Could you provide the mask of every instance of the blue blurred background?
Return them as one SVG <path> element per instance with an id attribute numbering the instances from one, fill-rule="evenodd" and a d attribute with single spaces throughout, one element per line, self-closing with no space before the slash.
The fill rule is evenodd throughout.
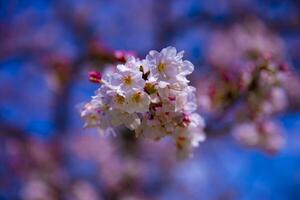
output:
<path id="1" fill-rule="evenodd" d="M 96 178 L 96 171 L 102 168 L 102 162 L 112 162 L 109 156 L 102 159 L 100 163 L 95 164 L 93 159 L 78 159 L 72 149 L 76 142 L 70 145 L 68 141 L 85 141 L 84 137 L 92 137 L 91 141 L 103 139 L 93 132 L 81 129 L 83 124 L 75 107 L 81 102 L 88 101 L 97 86 L 88 82 L 87 76 L 88 70 L 102 66 L 102 58 L 97 61 L 86 59 L 87 52 L 94 51 L 105 57 L 107 51 L 119 49 L 134 51 L 143 56 L 151 49 L 160 49 L 169 45 L 185 51 L 185 57 L 193 62 L 196 67 L 196 73 L 200 74 L 207 62 L 206 57 L 208 43 L 213 33 L 217 30 L 223 29 L 248 18 L 257 18 L 282 38 L 285 43 L 288 58 L 297 71 L 300 63 L 300 2 L 296 0 L 212 0 L 208 1 L 192 0 L 187 1 L 175 0 L 154 1 L 146 0 L 15 0 L 7 1 L 2 0 L 0 6 L 0 199 L 118 199 L 102 192 L 106 190 L 106 182 Z M 278 116 L 279 123 L 284 127 L 287 141 L 285 147 L 274 157 L 258 151 L 246 149 L 234 142 L 230 136 L 209 139 L 199 147 L 193 159 L 173 164 L 167 174 L 172 178 L 164 178 L 166 169 L 162 170 L 161 161 L 150 155 L 144 162 L 147 175 L 142 188 L 125 191 L 128 196 L 119 199 L 233 199 L 300 199 L 300 112 L 292 112 Z M 92 151 L 103 153 L 101 143 L 88 152 L 94 155 Z M 105 176 L 115 176 L 115 171 L 108 171 Z M 87 142 L 76 149 L 86 148 Z M 124 165 L 121 159 L 116 165 Z M 81 190 L 85 195 L 77 194 Z M 106 138 L 114 146 L 114 142 Z M 138 168 L 136 163 L 132 169 Z"/>

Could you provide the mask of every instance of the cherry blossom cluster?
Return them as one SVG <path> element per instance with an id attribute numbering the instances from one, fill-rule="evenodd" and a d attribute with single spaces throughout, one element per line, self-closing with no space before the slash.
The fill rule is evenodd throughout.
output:
<path id="1" fill-rule="evenodd" d="M 264 59 L 263 62 L 258 63 L 252 74 L 252 79 L 249 83 L 247 89 L 244 93 L 244 106 L 238 110 L 237 115 L 239 124 L 234 127 L 233 132 L 234 137 L 240 142 L 248 146 L 259 148 L 271 153 L 278 151 L 283 145 L 284 139 L 279 125 L 272 119 L 274 115 L 284 111 L 288 103 L 287 95 L 283 83 L 288 77 L 288 72 L 286 66 L 280 63 L 277 63 L 269 59 Z M 245 127 L 243 132 L 241 135 L 241 127 Z"/>
<path id="2" fill-rule="evenodd" d="M 253 147 L 267 151 L 269 153 L 276 153 L 279 149 L 283 147 L 284 143 L 284 139 L 282 137 L 281 131 L 282 131 L 280 126 L 278 124 L 271 120 L 263 120 L 255 123 L 251 122 L 243 122 L 236 125 L 233 129 L 232 133 L 234 138 L 239 142 L 250 147 Z"/>
<path id="3" fill-rule="evenodd" d="M 203 131 L 204 125 L 204 120 L 199 114 L 195 113 L 197 107 L 197 103 L 195 95 L 195 88 L 189 85 L 189 81 L 186 76 L 191 74 L 194 69 L 193 63 L 183 59 L 183 51 L 179 52 L 173 47 L 168 47 L 161 50 L 161 52 L 154 51 L 150 51 L 146 58 L 141 60 L 132 56 L 127 57 L 125 64 L 118 64 L 113 72 L 108 72 L 102 75 L 95 73 L 90 73 L 90 79 L 94 82 L 98 82 L 102 84 L 91 101 L 84 106 L 81 112 L 81 116 L 85 121 L 85 127 L 97 127 L 101 132 L 110 131 L 114 128 L 122 125 L 135 132 L 136 136 L 157 140 L 169 136 L 173 138 L 176 144 L 179 156 L 187 156 L 192 155 L 192 149 L 206 138 Z"/>
<path id="4" fill-rule="evenodd" d="M 263 149 L 269 152 L 274 152 L 282 146 L 283 142 L 283 138 L 279 129 L 269 127 L 278 127 L 272 118 L 276 114 L 283 111 L 288 104 L 288 100 L 284 84 L 288 79 L 289 70 L 285 60 L 284 52 L 282 43 L 279 38 L 274 35 L 262 24 L 258 22 L 254 22 L 244 25 L 237 25 L 225 32 L 216 34 L 213 38 L 208 59 L 212 67 L 210 75 L 206 77 L 207 81 L 202 81 L 199 87 L 199 101 L 201 109 L 212 115 L 221 115 L 226 116 L 226 119 L 230 118 L 233 123 L 232 133 L 237 140 L 247 146 L 256 147 Z"/>
<path id="5" fill-rule="evenodd" d="M 239 71 L 233 70 L 217 70 L 212 73 L 212 76 L 208 77 L 206 81 L 199 85 L 199 102 L 203 110 L 209 113 L 216 113 L 225 111 L 237 102 L 240 105 L 239 114 L 244 116 L 243 118 L 251 119 L 264 118 L 284 110 L 287 104 L 287 95 L 283 84 L 288 78 L 288 70 L 285 64 L 275 62 L 272 58 L 262 57 L 261 58 Z"/>
<path id="6" fill-rule="evenodd" d="M 257 20 L 249 21 L 245 23 L 239 23 L 232 26 L 227 30 L 218 31 L 214 33 L 209 46 L 208 51 L 207 58 L 209 63 L 214 67 L 220 69 L 234 69 L 239 71 L 246 66 L 252 63 L 263 55 L 266 56 L 271 56 L 278 61 L 285 58 L 285 53 L 284 44 L 282 40 L 275 34 L 271 31 L 261 22 Z"/>

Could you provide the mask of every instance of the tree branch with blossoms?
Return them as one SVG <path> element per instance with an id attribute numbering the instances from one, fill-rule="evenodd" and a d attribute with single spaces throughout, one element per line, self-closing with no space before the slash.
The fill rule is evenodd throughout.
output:
<path id="1" fill-rule="evenodd" d="M 289 101 L 288 86 L 287 81 L 292 77 L 291 68 L 289 67 L 284 54 L 282 41 L 268 30 L 264 25 L 256 21 L 250 22 L 252 23 L 236 25 L 226 31 L 215 34 L 212 41 L 208 55 L 209 64 L 212 66 L 211 75 L 207 80 L 205 84 L 199 85 L 200 92 L 199 96 L 200 106 L 208 115 L 213 116 L 217 114 L 226 115 L 227 124 L 225 123 L 226 132 L 232 133 L 236 140 L 247 146 L 261 149 L 271 153 L 277 152 L 284 145 L 284 139 L 279 125 L 272 119 L 277 115 L 285 110 L 288 106 Z"/>
<path id="2" fill-rule="evenodd" d="M 193 156 L 192 149 L 205 139 L 205 135 L 210 136 L 222 135 L 231 133 L 237 141 L 247 146 L 261 149 L 271 153 L 277 152 L 284 144 L 283 137 L 278 126 L 273 120 L 273 116 L 287 108 L 288 99 L 284 83 L 291 73 L 286 62 L 281 54 L 282 43 L 261 24 L 256 21 L 249 25 L 254 27 L 253 33 L 246 27 L 237 27 L 227 34 L 218 35 L 214 37 L 216 43 L 222 40 L 224 46 L 212 45 L 210 61 L 212 66 L 210 73 L 206 75 L 197 87 L 199 91 L 188 85 L 189 81 L 186 76 L 191 74 L 194 68 L 190 62 L 183 59 L 183 52 L 179 52 L 173 47 L 164 48 L 161 52 L 150 51 L 144 60 L 131 56 L 126 57 L 123 64 L 116 65 L 116 69 L 111 69 L 102 76 L 94 72 L 90 74 L 91 81 L 102 84 L 91 101 L 87 103 L 81 111 L 81 115 L 86 122 L 85 127 L 96 127 L 102 132 L 113 131 L 115 127 L 122 125 L 135 132 L 136 138 L 148 138 L 154 140 L 159 140 L 167 136 L 173 138 L 179 157 Z M 261 42 L 266 35 L 270 35 L 263 46 Z M 244 43 L 245 39 L 251 41 L 253 43 Z M 226 47 L 233 51 L 227 53 Z"/>

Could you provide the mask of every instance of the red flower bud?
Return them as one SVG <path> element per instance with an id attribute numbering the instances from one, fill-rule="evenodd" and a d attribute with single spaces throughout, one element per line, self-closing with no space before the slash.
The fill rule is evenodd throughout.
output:
<path id="1" fill-rule="evenodd" d="M 167 98 L 171 101 L 175 101 L 176 100 L 176 96 L 170 96 Z"/>
<path id="2" fill-rule="evenodd" d="M 91 71 L 90 73 L 89 71 L 89 80 L 94 83 L 101 83 L 102 74 L 99 72 L 95 71 Z"/>
<path id="3" fill-rule="evenodd" d="M 289 69 L 289 67 L 287 63 L 281 63 L 280 65 L 279 63 L 278 69 L 283 72 L 287 72 Z"/>

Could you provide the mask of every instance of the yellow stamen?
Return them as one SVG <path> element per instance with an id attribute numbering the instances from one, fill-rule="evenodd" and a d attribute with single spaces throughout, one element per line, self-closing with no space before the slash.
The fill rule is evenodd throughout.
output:
<path id="1" fill-rule="evenodd" d="M 91 115 L 93 116 L 90 116 L 90 121 L 92 122 L 96 122 L 98 119 L 99 118 L 95 115 Z"/>
<path id="2" fill-rule="evenodd" d="M 167 64 L 161 63 L 160 62 L 157 68 L 157 69 L 159 73 L 163 73 L 165 71 L 166 65 Z"/>
<path id="3" fill-rule="evenodd" d="M 152 94 L 156 92 L 157 91 L 155 85 L 155 84 L 150 83 L 146 83 L 144 88 L 148 94 Z"/>
<path id="4" fill-rule="evenodd" d="M 108 111 L 110 107 L 106 104 L 102 105 L 103 106 L 99 105 L 101 106 L 101 110 L 104 112 L 107 112 Z"/>
<path id="5" fill-rule="evenodd" d="M 125 102 L 125 97 L 121 96 L 122 95 L 117 94 L 115 98 L 116 103 L 120 104 L 124 104 Z"/>
<path id="6" fill-rule="evenodd" d="M 141 92 L 137 92 L 133 94 L 132 97 L 132 101 L 133 101 L 137 103 L 139 103 L 141 101 L 142 97 L 142 96 Z"/>
<path id="7" fill-rule="evenodd" d="M 129 74 L 128 76 L 124 76 L 123 79 L 124 84 L 129 85 L 131 85 L 133 81 L 131 76 Z"/>

